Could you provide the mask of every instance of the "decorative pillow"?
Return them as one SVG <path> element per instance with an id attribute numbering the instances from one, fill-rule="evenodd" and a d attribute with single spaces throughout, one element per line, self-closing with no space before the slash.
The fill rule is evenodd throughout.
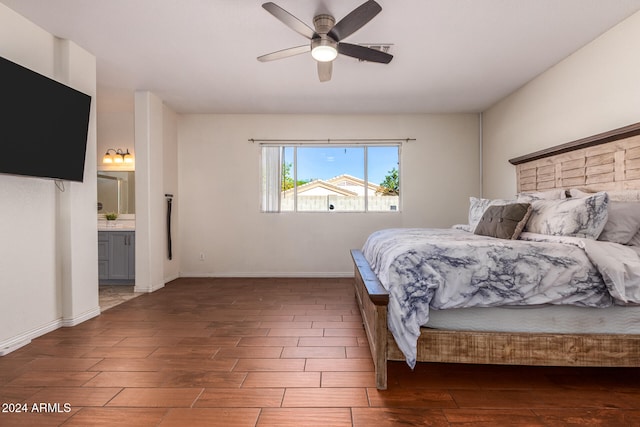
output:
<path id="1" fill-rule="evenodd" d="M 470 203 L 469 214 L 468 216 L 470 229 L 474 230 L 478 223 L 481 219 L 487 207 L 494 205 L 504 205 L 516 202 L 514 200 L 500 199 L 486 199 L 482 198 L 470 197 Z"/>
<path id="2" fill-rule="evenodd" d="M 562 199 L 566 198 L 565 190 L 561 189 L 556 189 L 552 190 L 538 192 L 522 193 L 517 194 L 517 202 L 526 202 L 528 203 L 534 200 L 551 200 Z"/>
<path id="3" fill-rule="evenodd" d="M 517 239 L 524 228 L 531 212 L 531 205 L 527 203 L 516 203 L 514 204 L 489 206 L 485 211 L 480 221 L 474 231 L 474 234 L 506 239 Z"/>
<path id="4" fill-rule="evenodd" d="M 604 191 L 585 198 L 554 200 L 537 200 L 532 202 L 532 211 L 525 230 L 534 233 L 552 235 L 583 237 L 596 240 L 606 224 L 608 216 L 608 195 Z"/>
<path id="5" fill-rule="evenodd" d="M 598 240 L 612 242 L 622 244 L 627 244 L 640 230 L 640 202 L 622 202 L 610 200 L 608 206 L 608 219 L 601 234 L 599 235 Z"/>

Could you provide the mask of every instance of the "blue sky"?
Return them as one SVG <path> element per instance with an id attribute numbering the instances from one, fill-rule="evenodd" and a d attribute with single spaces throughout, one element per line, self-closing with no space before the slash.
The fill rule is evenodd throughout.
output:
<path id="1" fill-rule="evenodd" d="M 326 179 L 343 174 L 348 174 L 360 178 L 364 178 L 364 147 L 360 146 L 352 147 L 336 146 L 338 147 L 299 147 L 297 152 L 298 168 L 298 180 L 319 179 Z M 374 146 L 368 148 L 368 177 L 370 182 L 380 184 L 392 168 L 398 168 L 398 147 L 394 146 L 390 147 Z M 293 149 L 290 147 L 285 150 L 285 163 L 292 163 L 292 157 Z"/>

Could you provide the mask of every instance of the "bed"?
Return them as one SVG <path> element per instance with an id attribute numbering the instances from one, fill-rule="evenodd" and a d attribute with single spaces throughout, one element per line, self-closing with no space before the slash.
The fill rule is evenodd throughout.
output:
<path id="1" fill-rule="evenodd" d="M 375 367 L 377 389 L 387 389 L 387 361 L 431 362 L 563 366 L 601 366 L 640 367 L 640 277 L 623 269 L 635 261 L 630 241 L 625 244 L 597 241 L 605 223 L 609 233 L 613 207 L 640 201 L 640 123 L 509 160 L 516 168 L 518 198 L 507 203 L 470 198 L 470 223 L 447 230 L 424 230 L 416 229 L 382 230 L 371 235 L 363 248 L 351 250 L 355 268 L 355 290 Z M 423 277 L 414 279 L 416 266 L 404 268 L 396 256 L 403 252 L 405 261 L 415 256 L 415 250 L 391 249 L 391 255 L 377 256 L 374 248 L 394 242 L 409 244 L 424 238 L 430 240 L 418 261 L 426 265 L 425 259 L 456 258 L 464 247 L 473 247 L 472 253 L 481 252 L 481 258 L 467 262 L 479 264 L 506 257 L 495 246 L 533 245 L 537 252 L 529 257 L 530 268 L 517 268 L 504 276 L 504 287 L 500 279 L 493 278 L 494 288 L 490 293 L 500 297 L 485 304 L 458 304 L 460 298 L 446 299 L 434 292 L 421 308 L 410 307 L 411 315 L 398 316 L 399 307 L 407 308 L 413 292 L 397 291 L 403 281 L 404 285 L 431 280 Z M 599 207 L 607 213 L 594 229 L 581 229 L 582 235 L 558 236 L 542 221 L 541 206 Z M 495 228 L 484 236 L 473 233 L 476 227 L 471 220 L 479 215 L 483 226 L 492 225 L 490 212 L 504 214 L 504 209 L 495 207 L 524 202 L 527 211 L 515 224 L 517 239 L 494 238 Z M 560 251 L 571 252 L 576 259 L 567 263 L 574 266 L 565 271 L 533 263 L 550 248 L 565 244 Z M 514 291 L 513 276 L 519 277 L 517 287 L 528 280 L 527 276 L 543 270 L 549 274 L 540 280 L 545 291 L 534 296 Z M 398 317 L 420 323 L 426 317 L 428 321 L 409 333 L 409 340 L 399 332 Z M 468 273 L 476 287 L 460 291 L 466 300 L 477 300 L 479 292 L 476 273 Z M 553 288 L 565 283 L 581 290 L 578 296 Z M 453 266 L 447 274 L 466 274 L 465 266 Z M 561 263 L 561 257 L 556 253 L 548 264 Z M 640 246 L 640 230 L 634 235 L 635 243 Z M 406 350 L 415 334 L 414 350 Z M 540 197 L 553 197 L 553 202 L 538 201 Z M 621 260 L 622 264 L 614 268 L 607 263 Z M 452 241 L 453 247 L 445 249 L 444 241 Z M 555 201 L 570 195 L 567 203 Z M 574 267 L 586 262 L 584 269 Z M 518 298 L 528 299 L 525 306 Z M 424 237 L 421 233 L 436 234 Z"/>

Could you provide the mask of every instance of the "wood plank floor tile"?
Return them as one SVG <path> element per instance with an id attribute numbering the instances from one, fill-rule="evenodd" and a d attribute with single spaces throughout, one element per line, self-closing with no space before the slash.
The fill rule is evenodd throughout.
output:
<path id="1" fill-rule="evenodd" d="M 531 391 L 527 390 L 487 390 L 451 389 L 450 393 L 460 408 L 474 408 L 497 409 L 515 409 L 548 407 L 548 405 L 536 400 Z"/>
<path id="2" fill-rule="evenodd" d="M 141 407 L 150 408 L 155 407 L 166 408 L 191 407 L 196 400 L 202 393 L 202 388 L 178 388 L 174 387 L 168 388 L 155 387 L 151 388 L 147 387 L 138 387 L 134 388 L 125 388 L 106 405 L 109 407 Z"/>
<path id="3" fill-rule="evenodd" d="M 345 348 L 346 352 L 346 358 L 363 359 L 368 359 L 372 357 L 371 352 L 368 346 L 366 347 L 362 347 L 358 346 L 360 347 L 347 347 Z"/>
<path id="4" fill-rule="evenodd" d="M 342 346 L 344 347 L 349 346 L 357 346 L 358 344 L 357 340 L 353 337 L 301 337 L 298 342 L 298 346 L 310 346 L 314 347 L 323 346 L 333 346 L 331 347 Z"/>
<path id="5" fill-rule="evenodd" d="M 247 373 L 243 372 L 214 372 L 190 370 L 188 371 L 170 371 L 163 381 L 161 386 L 166 387 L 178 387 L 227 388 L 237 388 L 241 387 L 245 380 Z"/>
<path id="6" fill-rule="evenodd" d="M 30 402 L 59 402 L 60 397 L 64 396 L 64 403 L 69 403 L 73 408 L 82 407 L 98 407 L 103 406 L 123 389 L 116 387 L 112 388 L 104 387 L 47 387 L 29 397 Z"/>
<path id="7" fill-rule="evenodd" d="M 0 414 L 0 422 L 3 427 L 23 426 L 44 427 L 56 427 L 62 425 L 79 410 L 76 408 L 71 408 L 70 412 L 42 412 L 36 412 L 32 411 L 25 413 L 6 413 Z"/>
<path id="8" fill-rule="evenodd" d="M 342 315 L 323 315 L 318 314 L 318 315 L 295 315 L 295 321 L 302 321 L 320 322 L 329 323 L 342 323 Z"/>
<path id="9" fill-rule="evenodd" d="M 156 329 L 147 327 L 141 328 L 135 328 L 128 327 L 124 328 L 108 328 L 100 332 L 99 336 L 102 337 L 149 337 L 153 336 L 158 332 Z"/>
<path id="10" fill-rule="evenodd" d="M 38 371 L 84 371 L 89 370 L 103 359 L 99 358 L 70 358 L 48 357 L 46 358 L 38 358 L 29 363 L 26 368 Z"/>
<path id="11" fill-rule="evenodd" d="M 355 387 L 374 388 L 376 387 L 375 376 L 373 372 L 322 372 L 321 381 L 321 387 Z"/>
<path id="12" fill-rule="evenodd" d="M 484 427 L 505 426 L 527 426 L 538 427 L 548 426 L 534 412 L 528 409 L 512 409 L 508 410 L 502 409 L 485 409 L 477 408 L 472 410 L 468 409 L 444 409 L 443 411 L 447 419 L 452 426 L 480 426 Z"/>
<path id="13" fill-rule="evenodd" d="M 210 336 L 214 337 L 219 336 L 246 337 L 255 337 L 266 336 L 269 332 L 269 328 L 253 328 L 229 327 L 227 328 L 210 328 Z"/>
<path id="14" fill-rule="evenodd" d="M 311 329 L 283 328 L 274 328 L 269 330 L 267 336 L 272 337 L 322 337 L 324 332 L 322 329 Z"/>
<path id="15" fill-rule="evenodd" d="M 231 409 L 225 408 L 175 408 L 169 410 L 158 427 L 182 427 L 186 426 L 193 427 L 209 427 L 213 426 L 236 427 L 240 427 L 255 426 L 260 412 L 260 408 L 235 408 Z"/>
<path id="16" fill-rule="evenodd" d="M 558 427 L 570 425 L 591 426 L 633 427 L 640 426 L 640 411 L 633 411 L 605 408 L 599 409 L 535 409 L 534 411 L 543 423 L 544 426 L 554 427 Z"/>
<path id="17" fill-rule="evenodd" d="M 409 426 L 422 426 L 445 427 L 451 426 L 441 410 L 418 409 L 414 408 L 353 408 L 353 427 L 367 427 L 371 426 L 382 427 Z"/>
<path id="18" fill-rule="evenodd" d="M 234 336 L 212 336 L 208 337 L 189 337 L 180 339 L 176 345 L 181 347 L 186 346 L 202 346 L 215 347 L 236 346 L 240 339 L 240 337 Z"/>
<path id="19" fill-rule="evenodd" d="M 83 355 L 84 357 L 105 358 L 145 358 L 158 348 L 154 346 L 152 347 L 95 347 L 88 351 Z"/>
<path id="20" fill-rule="evenodd" d="M 156 346 L 154 347 L 167 346 L 177 346 L 180 342 L 182 338 L 180 337 L 127 337 L 118 342 L 116 346 L 119 347 L 149 347 Z"/>
<path id="21" fill-rule="evenodd" d="M 240 347 L 250 346 L 253 347 L 265 347 L 274 346 L 278 347 L 293 346 L 297 346 L 299 338 L 295 337 L 242 337 L 237 345 Z"/>
<path id="22" fill-rule="evenodd" d="M 262 328 L 266 328 L 270 329 L 275 328 L 285 328 L 306 329 L 310 329 L 312 326 L 312 321 L 304 322 L 295 321 L 283 322 L 265 321 L 260 323 Z"/>
<path id="23" fill-rule="evenodd" d="M 250 322 L 294 322 L 294 315 L 255 315 L 253 316 L 245 316 L 242 320 Z"/>
<path id="24" fill-rule="evenodd" d="M 321 376 L 319 372 L 249 372 L 245 380 L 242 385 L 243 388 L 274 388 L 283 387 L 287 388 L 294 387 L 320 387 L 320 380 Z"/>
<path id="25" fill-rule="evenodd" d="M 413 389 L 400 389 L 380 391 L 374 388 L 368 388 L 367 391 L 370 404 L 371 407 L 402 408 L 452 408 L 457 407 L 457 402 L 447 390 Z"/>
<path id="26" fill-rule="evenodd" d="M 345 358 L 346 354 L 345 347 L 284 347 L 281 358 L 333 358 L 331 359 Z"/>
<path id="27" fill-rule="evenodd" d="M 167 408 L 83 408 L 66 421 L 64 427 L 86 427 L 88 426 L 97 427 L 128 426 L 129 427 L 157 427 L 167 412 Z"/>
<path id="28" fill-rule="evenodd" d="M 330 371 L 328 372 L 337 371 L 335 372 L 342 371 L 351 372 L 362 371 L 373 372 L 374 368 L 373 361 L 369 359 L 308 359 L 305 367 L 305 371 Z"/>
<path id="29" fill-rule="evenodd" d="M 362 322 L 360 321 L 351 322 L 343 321 L 341 320 L 337 322 L 314 321 L 312 328 L 341 329 L 354 329 L 359 331 L 362 330 Z"/>
<path id="30" fill-rule="evenodd" d="M 0 388 L 0 402 L 8 403 L 13 402 L 26 402 L 32 396 L 44 389 L 43 387 L 22 387 L 24 386 L 13 387 L 1 385 Z"/>
<path id="31" fill-rule="evenodd" d="M 160 387 L 170 376 L 170 374 L 158 372 L 100 372 L 92 379 L 86 383 L 86 387 L 148 387 Z"/>
<path id="32" fill-rule="evenodd" d="M 67 386 L 81 386 L 85 384 L 98 374 L 94 372 L 58 371 L 30 371 L 21 375 L 7 384 L 9 386 L 35 387 L 40 386 L 44 387 Z"/>
<path id="33" fill-rule="evenodd" d="M 633 393 L 618 392 L 607 390 L 564 390 L 532 389 L 531 393 L 536 402 L 530 405 L 531 408 L 544 407 L 585 408 L 607 408 L 640 409 L 640 389 Z"/>
<path id="34" fill-rule="evenodd" d="M 352 427 L 351 415 L 351 411 L 347 408 L 266 408 L 261 411 L 256 427 Z"/>
<path id="35" fill-rule="evenodd" d="M 353 328 L 324 328 L 324 337 L 361 337 L 365 338 L 366 334 L 364 330 L 361 326 L 359 329 Z"/>
<path id="36" fill-rule="evenodd" d="M 195 403 L 194 407 L 242 408 L 253 408 L 280 407 L 285 390 L 284 388 L 243 388 L 239 389 L 223 388 L 206 388 Z"/>
<path id="37" fill-rule="evenodd" d="M 147 358 L 175 358 L 206 359 L 210 359 L 219 351 L 219 347 L 199 346 L 178 346 L 176 347 L 159 347 Z"/>
<path id="38" fill-rule="evenodd" d="M 305 408 L 318 407 L 368 407 L 369 405 L 365 389 L 361 388 L 288 388 L 285 393 L 282 407 L 301 407 Z"/>
<path id="39" fill-rule="evenodd" d="M 208 322 L 207 329 L 214 331 L 229 329 L 240 328 L 246 328 L 257 329 L 262 328 L 261 321 L 256 321 L 252 322 L 241 320 L 243 321 L 218 321 Z"/>
<path id="40" fill-rule="evenodd" d="M 109 358 L 102 361 L 93 366 L 90 370 L 102 372 L 107 371 L 140 372 L 156 372 L 160 370 L 161 366 L 160 367 L 161 362 L 156 360 L 151 360 L 144 358 Z"/>
<path id="41" fill-rule="evenodd" d="M 280 372 L 295 371 L 304 371 L 305 365 L 305 359 L 239 359 L 233 370 L 235 372 L 264 371 L 276 371 Z"/>
<path id="42" fill-rule="evenodd" d="M 281 347 L 262 347 L 258 349 L 248 346 L 246 347 L 242 347 L 222 348 L 214 355 L 214 359 L 232 359 L 255 358 L 280 358 L 283 348 Z"/>

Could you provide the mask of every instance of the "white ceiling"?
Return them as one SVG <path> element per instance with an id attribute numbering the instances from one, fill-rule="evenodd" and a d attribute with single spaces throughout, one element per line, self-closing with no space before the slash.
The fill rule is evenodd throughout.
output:
<path id="1" fill-rule="evenodd" d="M 129 93 L 133 90 L 151 90 L 179 113 L 388 113 L 477 112 L 485 109 L 640 9 L 640 0 L 379 0 L 383 11 L 360 30 L 343 41 L 357 44 L 389 43 L 395 59 L 389 64 L 365 63 L 341 55 L 334 64 L 332 81 L 324 83 L 318 81 L 315 61 L 307 54 L 266 63 L 255 60 L 262 54 L 306 43 L 306 39 L 285 26 L 261 7 L 262 0 L 1 0 L 5 4 L 54 35 L 72 40 L 97 56 L 99 95 Z M 275 0 L 277 4 L 310 26 L 314 15 L 329 12 L 339 20 L 365 0 Z"/>

